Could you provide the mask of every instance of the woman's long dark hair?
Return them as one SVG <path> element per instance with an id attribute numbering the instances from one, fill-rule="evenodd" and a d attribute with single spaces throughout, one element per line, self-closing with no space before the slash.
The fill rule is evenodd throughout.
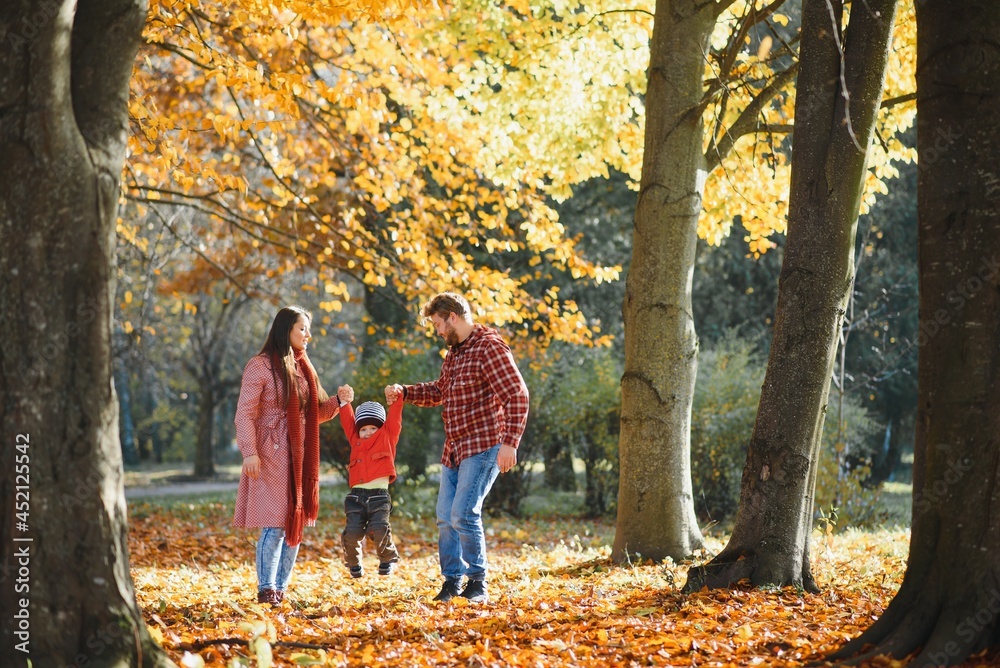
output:
<path id="1" fill-rule="evenodd" d="M 302 408 L 305 404 L 306 397 L 299 396 L 298 385 L 295 381 L 295 366 L 294 351 L 290 342 L 290 332 L 301 316 L 311 323 L 311 313 L 300 306 L 291 305 L 283 308 L 276 314 L 264 345 L 258 354 L 267 356 L 270 360 L 276 388 L 282 399 L 283 405 L 287 405 L 291 391 L 295 393 Z M 322 403 L 328 399 L 328 395 L 323 389 L 315 370 L 308 358 L 303 359 L 308 364 L 316 377 L 318 390 L 318 400 Z"/>

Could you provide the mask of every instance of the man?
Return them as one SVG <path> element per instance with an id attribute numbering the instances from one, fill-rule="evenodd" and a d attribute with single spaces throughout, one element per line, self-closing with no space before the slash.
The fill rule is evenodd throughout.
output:
<path id="1" fill-rule="evenodd" d="M 447 292 L 435 296 L 422 310 L 423 317 L 430 320 L 449 347 L 438 380 L 409 386 L 391 385 L 385 391 L 417 406 L 443 405 L 445 441 L 441 462 L 443 466 L 436 512 L 439 531 L 439 561 L 445 581 L 435 601 L 447 601 L 459 595 L 473 602 L 487 602 L 485 538 L 482 521 L 482 505 L 498 474 L 509 471 L 517 462 L 517 449 L 526 424 L 529 405 L 528 391 L 507 344 L 496 330 L 474 323 L 468 302 L 459 294 Z M 462 577 L 469 579 L 462 589 Z"/>

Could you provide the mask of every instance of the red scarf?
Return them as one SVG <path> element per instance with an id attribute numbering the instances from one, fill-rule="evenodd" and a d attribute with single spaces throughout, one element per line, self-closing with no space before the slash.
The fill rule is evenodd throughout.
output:
<path id="1" fill-rule="evenodd" d="M 289 391 L 287 410 L 288 433 L 291 451 L 291 461 L 289 503 L 285 527 L 285 540 L 289 546 L 296 546 L 301 542 L 304 526 L 315 521 L 318 515 L 319 493 L 319 417 L 318 384 L 313 368 L 304 350 L 296 350 L 294 354 L 299 370 L 307 381 L 309 390 L 305 408 L 305 438 L 301 433 L 301 413 L 298 392 Z"/>

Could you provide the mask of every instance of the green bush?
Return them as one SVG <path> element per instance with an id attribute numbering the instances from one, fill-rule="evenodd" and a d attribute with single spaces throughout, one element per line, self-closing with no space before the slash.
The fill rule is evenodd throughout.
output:
<path id="1" fill-rule="evenodd" d="M 620 369 L 609 349 L 573 349 L 556 346 L 547 351 L 545 362 L 523 364 L 521 369 L 530 392 L 531 402 L 528 424 L 519 449 L 519 461 L 526 465 L 517 467 L 514 474 L 501 477 L 491 494 L 491 506 L 516 515 L 529 491 L 530 471 L 529 463 L 541 460 L 545 462 L 545 486 L 548 491 L 576 491 L 576 483 L 572 463 L 574 459 L 583 461 L 585 475 L 584 512 L 591 516 L 606 514 L 615 510 L 618 475 L 618 437 L 620 406 Z"/>
<path id="2" fill-rule="evenodd" d="M 868 526 L 876 524 L 886 517 L 879 501 L 880 487 L 866 485 L 870 475 L 874 452 L 872 448 L 878 434 L 881 430 L 858 400 L 849 395 L 845 397 L 842 419 L 846 426 L 842 435 L 838 429 L 838 399 L 831 387 L 829 406 L 824 426 L 823 441 L 816 486 L 815 507 L 820 518 L 839 526 Z"/>
<path id="3" fill-rule="evenodd" d="M 621 370 L 608 349 L 593 349 L 581 352 L 567 363 L 557 379 L 550 398 L 539 410 L 554 436 L 571 448 L 571 455 L 583 461 L 585 474 L 584 512 L 591 517 L 609 513 L 616 508 L 618 481 L 618 442 L 620 418 L 620 384 Z"/>
<path id="4" fill-rule="evenodd" d="M 516 466 L 507 473 L 498 477 L 484 505 L 484 510 L 493 515 L 506 514 L 518 517 L 522 515 L 524 502 L 530 491 L 534 464 L 544 460 L 560 447 L 556 436 L 551 433 L 550 422 L 545 416 L 547 412 L 544 407 L 554 387 L 554 379 L 549 364 L 544 364 L 526 357 L 517 357 L 518 365 L 529 391 L 530 400 L 528 420 L 518 448 Z M 554 353 L 552 361 L 559 364 L 559 355 Z"/>
<path id="5" fill-rule="evenodd" d="M 713 348 L 700 352 L 692 412 L 691 435 L 691 459 L 693 488 L 696 510 L 704 519 L 720 521 L 735 514 L 739 499 L 742 471 L 746 460 L 747 446 L 753 429 L 765 367 L 755 347 L 755 342 L 740 338 L 731 330 L 723 336 Z"/>
<path id="6" fill-rule="evenodd" d="M 405 503 L 404 498 L 410 488 L 403 484 L 410 479 L 421 480 L 425 478 L 428 464 L 437 462 L 441 455 L 444 439 L 440 408 L 424 408 L 408 405 L 403 410 L 402 429 L 397 449 L 396 466 L 398 478 L 392 489 L 393 498 Z M 440 358 L 433 355 L 408 353 L 404 351 L 385 348 L 360 364 L 351 375 L 349 383 L 355 390 L 354 407 L 365 401 L 376 401 L 385 406 L 384 387 L 391 383 L 410 384 L 438 379 L 440 371 Z M 347 465 L 350 449 L 339 420 L 335 418 L 321 427 L 321 443 L 325 459 L 329 460 L 347 481 Z M 332 385 L 327 391 L 334 394 L 338 385 Z"/>
<path id="7" fill-rule="evenodd" d="M 731 330 L 719 340 L 714 347 L 701 352 L 692 413 L 692 478 L 696 509 L 703 519 L 721 521 L 732 518 L 737 508 L 748 443 L 752 433 L 767 363 L 757 351 L 754 341 L 740 338 Z M 878 490 L 864 488 L 861 483 L 867 478 L 872 437 L 877 428 L 858 399 L 850 395 L 845 397 L 842 434 L 837 428 L 836 395 L 832 391 L 824 429 L 817 477 L 815 506 L 820 517 L 850 525 L 864 524 L 876 520 Z"/>
<path id="8" fill-rule="evenodd" d="M 167 400 L 155 405 L 150 415 L 140 415 L 136 422 L 137 440 L 148 440 L 153 450 L 159 454 L 157 461 L 170 462 L 187 462 L 192 461 L 196 439 L 196 427 L 195 416 L 187 402 Z"/>

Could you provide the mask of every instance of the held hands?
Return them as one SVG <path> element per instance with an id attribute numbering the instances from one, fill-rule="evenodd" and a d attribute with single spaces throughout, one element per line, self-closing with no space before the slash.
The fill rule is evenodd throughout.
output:
<path id="1" fill-rule="evenodd" d="M 391 406 L 396 400 L 402 399 L 403 395 L 403 385 L 395 384 L 393 385 L 387 385 L 384 391 L 387 405 Z"/>
<path id="2" fill-rule="evenodd" d="M 244 473 L 252 479 L 256 479 L 259 477 L 260 469 L 260 463 L 258 455 L 253 455 L 244 459 L 242 469 Z"/>
<path id="3" fill-rule="evenodd" d="M 354 399 L 354 389 L 349 385 L 343 385 L 338 388 L 337 395 L 341 404 L 345 404 L 352 403 Z"/>

